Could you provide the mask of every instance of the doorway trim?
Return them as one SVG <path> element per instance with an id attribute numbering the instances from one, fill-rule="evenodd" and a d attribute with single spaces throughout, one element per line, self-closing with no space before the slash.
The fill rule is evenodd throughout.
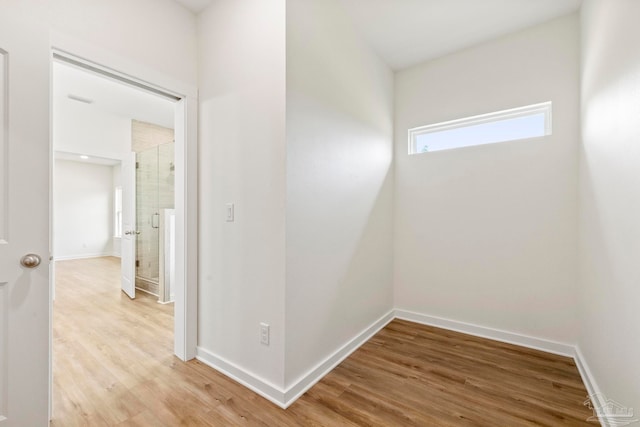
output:
<path id="1" fill-rule="evenodd" d="M 174 97 L 176 101 L 175 134 L 175 181 L 176 189 L 175 198 L 176 220 L 176 279 L 174 313 L 174 354 L 183 361 L 192 359 L 196 356 L 197 338 L 197 265 L 198 256 L 197 223 L 198 190 L 197 183 L 197 88 L 179 81 L 155 70 L 84 42 L 53 32 L 50 36 L 51 47 L 50 64 L 55 60 L 67 60 L 77 66 L 84 66 L 90 72 L 100 72 L 117 80 L 128 82 L 157 94 L 160 92 Z M 50 164 L 53 164 L 53 140 L 50 144 Z M 52 357 L 52 348 L 50 343 L 50 362 Z M 50 222 L 53 215 L 50 209 Z"/>

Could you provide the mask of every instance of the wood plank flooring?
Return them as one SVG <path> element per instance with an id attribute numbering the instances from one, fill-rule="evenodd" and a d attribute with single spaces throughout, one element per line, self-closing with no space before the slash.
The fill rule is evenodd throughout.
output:
<path id="1" fill-rule="evenodd" d="M 353 354 L 285 411 L 198 361 L 183 363 L 172 355 L 172 305 L 158 305 L 155 298 L 141 293 L 135 301 L 130 300 L 119 290 L 119 260 L 115 258 L 88 259 L 56 263 L 56 299 L 54 307 L 54 414 L 51 426 L 411 426 L 594 426 L 585 420 L 593 414 L 582 404 L 588 395 L 572 360 L 533 350 L 403 321 L 395 320 Z"/>

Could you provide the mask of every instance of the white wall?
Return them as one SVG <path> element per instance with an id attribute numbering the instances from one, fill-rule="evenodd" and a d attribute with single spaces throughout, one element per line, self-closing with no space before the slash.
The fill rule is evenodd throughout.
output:
<path id="1" fill-rule="evenodd" d="M 336 1 L 290 0 L 287 4 L 287 190 L 286 233 L 287 237 L 286 314 L 286 387 L 292 386 L 302 376 L 390 310 L 393 304 L 392 279 L 392 180 L 391 171 L 393 131 L 393 73 L 361 40 Z"/>
<path id="2" fill-rule="evenodd" d="M 357 37 L 339 9 L 331 2 L 288 2 L 282 0 L 229 2 L 218 0 L 199 17 L 201 66 L 200 73 L 200 195 L 201 217 L 199 305 L 199 352 L 208 362 L 227 362 L 281 390 L 290 387 L 297 379 L 392 308 L 391 178 L 393 73 Z M 259 344 L 258 326 L 261 321 L 271 325 L 271 346 Z M 235 223 L 224 222 L 224 203 L 235 203 Z"/>
<path id="3" fill-rule="evenodd" d="M 633 0 L 599 1 L 588 0 L 583 6 L 582 17 L 582 128 L 583 142 L 580 152 L 580 234 L 581 328 L 579 346 L 601 392 L 626 407 L 640 409 L 640 382 L 638 378 L 640 355 L 640 341 L 637 333 L 640 323 L 640 289 L 638 281 L 640 274 L 640 157 L 640 57 L 635 41 L 640 40 L 638 21 L 640 14 L 640 2 Z"/>
<path id="4" fill-rule="evenodd" d="M 131 150 L 131 119 L 107 113 L 96 108 L 92 105 L 83 104 L 65 98 L 55 103 L 53 110 L 53 142 L 54 150 L 71 153 L 78 153 L 110 159 L 121 159 L 124 153 Z"/>
<path id="5" fill-rule="evenodd" d="M 575 343 L 577 331 L 576 288 L 577 272 L 577 146 L 579 135 L 578 110 L 578 21 L 576 16 L 569 16 L 396 73 L 395 159 L 396 171 L 395 202 L 395 301 L 397 308 L 569 344 Z M 537 103 L 553 101 L 553 135 L 542 139 L 517 141 L 411 156 L 407 156 L 407 129 L 414 127 Z"/>
<path id="6" fill-rule="evenodd" d="M 56 260 L 102 256 L 109 256 L 113 254 L 112 238 L 113 234 L 113 167 L 101 165 L 63 160 L 56 160 L 54 167 L 54 256 Z"/>
<path id="7" fill-rule="evenodd" d="M 196 20 L 195 15 L 173 0 L 120 0 L 98 1 L 74 0 L 37 0 L 46 4 L 50 12 L 47 18 L 52 31 L 103 50 L 148 68 L 154 73 L 160 73 L 178 81 L 195 86 L 197 79 L 197 47 Z"/>
<path id="8" fill-rule="evenodd" d="M 199 16 L 200 79 L 199 192 L 200 215 L 198 313 L 198 344 L 200 351 L 228 361 L 277 388 L 282 388 L 284 375 L 285 198 L 285 0 L 215 0 L 211 6 Z M 271 328 L 271 346 L 260 345 L 259 322 L 267 322 Z M 225 222 L 225 203 L 235 203 L 235 222 Z"/>

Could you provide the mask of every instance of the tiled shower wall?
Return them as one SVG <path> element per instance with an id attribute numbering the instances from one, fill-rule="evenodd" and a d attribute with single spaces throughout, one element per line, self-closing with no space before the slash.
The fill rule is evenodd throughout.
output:
<path id="1" fill-rule="evenodd" d="M 173 130 L 155 125 L 133 120 L 132 125 L 132 146 L 137 155 L 136 186 L 136 205 L 137 229 L 140 233 L 137 238 L 136 271 L 136 287 L 158 295 L 159 263 L 159 238 L 161 234 L 159 228 L 159 218 L 162 209 L 174 208 L 174 180 L 175 176 Z"/>

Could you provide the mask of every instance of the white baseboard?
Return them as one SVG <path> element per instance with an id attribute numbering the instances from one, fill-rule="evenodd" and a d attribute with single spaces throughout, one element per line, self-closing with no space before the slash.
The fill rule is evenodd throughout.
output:
<path id="1" fill-rule="evenodd" d="M 281 388 L 235 364 L 200 347 L 197 348 L 196 358 L 207 365 L 236 381 L 284 409 L 288 407 L 338 365 L 389 323 L 396 318 L 464 333 L 471 335 L 508 343 L 564 356 L 574 358 L 589 394 L 593 396 L 597 396 L 599 390 L 578 348 L 572 345 L 542 339 L 520 334 L 418 313 L 400 309 L 395 309 L 384 315 L 337 350 L 327 358 L 298 379 L 290 386 L 285 389 Z M 604 422 L 603 426 L 608 427 Z"/>
<path id="2" fill-rule="evenodd" d="M 197 347 L 196 352 L 196 359 L 236 381 L 282 408 L 286 410 L 285 401 L 285 392 L 279 387 L 267 381 L 229 361 L 201 347 Z"/>
<path id="3" fill-rule="evenodd" d="M 575 349 L 574 360 L 587 390 L 589 397 L 597 401 L 592 403 L 602 408 L 606 406 L 605 398 L 598 385 L 581 351 L 579 346 L 576 344 Z M 600 417 L 599 420 L 602 426 L 603 427 L 615 426 L 616 424 L 609 420 Z"/>
<path id="4" fill-rule="evenodd" d="M 339 364 L 390 322 L 394 319 L 394 312 L 390 311 L 361 332 L 332 354 L 297 380 L 285 390 L 226 360 L 205 349 L 198 347 L 196 357 L 197 359 L 250 389 L 282 408 L 285 409 L 289 406 Z"/>
<path id="5" fill-rule="evenodd" d="M 599 388 L 596 383 L 594 378 L 578 345 L 575 348 L 574 360 L 587 390 L 589 395 L 593 396 L 601 393 Z"/>
<path id="6" fill-rule="evenodd" d="M 395 316 L 396 318 L 468 334 L 471 335 L 508 343 L 568 357 L 574 357 L 575 351 L 574 345 L 567 344 L 546 340 L 525 335 L 487 327 L 418 313 L 400 309 L 395 309 Z"/>
<path id="7" fill-rule="evenodd" d="M 87 259 L 105 257 L 120 257 L 111 253 L 94 253 L 92 254 L 67 255 L 59 256 L 54 256 L 54 261 L 74 260 L 83 259 Z"/>
<path id="8" fill-rule="evenodd" d="M 154 297 L 159 298 L 159 295 L 153 293 L 147 290 L 140 288 L 136 286 L 135 288 L 136 292 L 140 291 Z"/>
<path id="9" fill-rule="evenodd" d="M 394 309 L 380 318 L 353 338 L 343 346 L 297 380 L 285 391 L 285 408 L 289 406 L 326 375 L 378 332 L 394 319 Z"/>

